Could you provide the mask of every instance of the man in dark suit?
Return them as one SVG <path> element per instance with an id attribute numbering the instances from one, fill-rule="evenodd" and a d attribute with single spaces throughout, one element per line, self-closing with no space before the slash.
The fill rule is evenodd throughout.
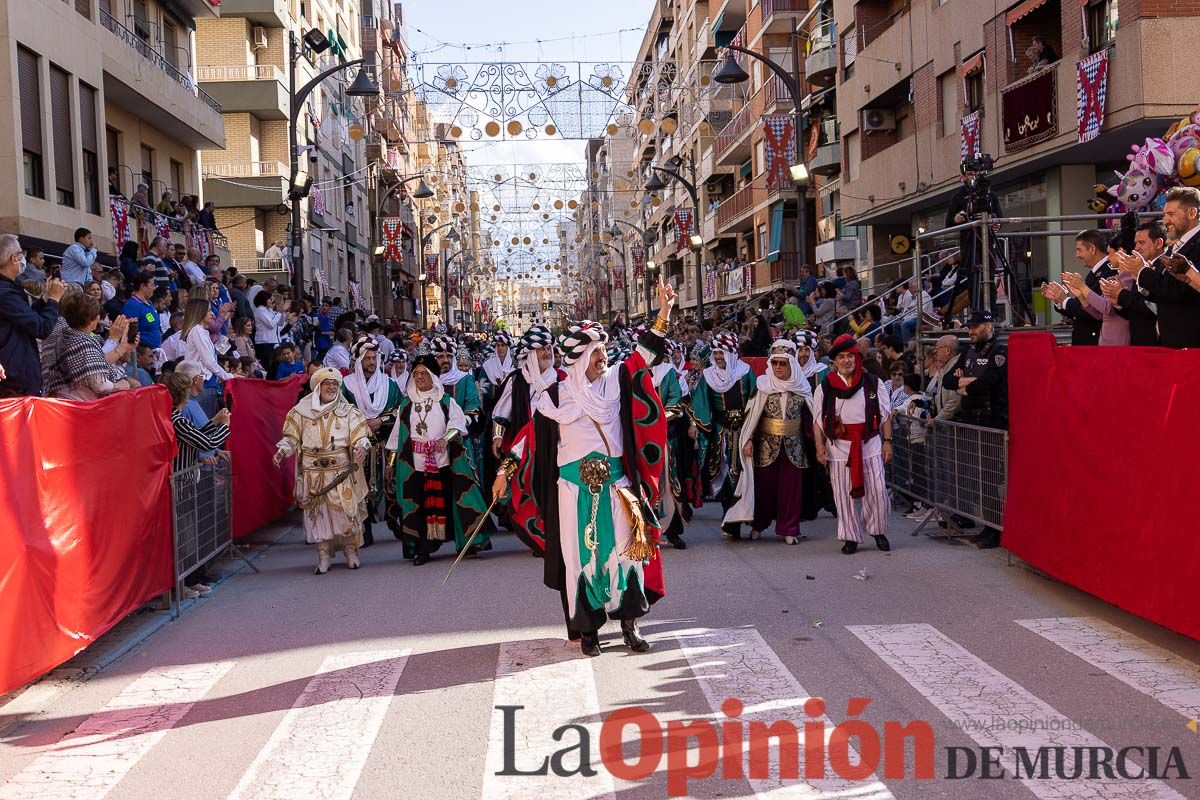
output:
<path id="1" fill-rule="evenodd" d="M 1126 272 L 1122 272 L 1116 277 L 1101 280 L 1102 292 L 1112 302 L 1117 313 L 1129 322 L 1130 344 L 1134 346 L 1156 346 L 1159 342 L 1157 313 L 1138 289 L 1134 276 Z M 1166 248 L 1166 231 L 1161 221 L 1153 220 L 1137 225 L 1134 238 L 1134 250 L 1154 269 L 1160 271 L 1164 269 L 1158 260 Z"/>
<path id="2" fill-rule="evenodd" d="M 1162 219 L 1171 244 L 1153 266 L 1140 256 L 1121 259 L 1121 268 L 1134 274 L 1141 294 L 1156 304 L 1161 346 L 1176 348 L 1200 347 L 1200 274 L 1194 266 L 1200 262 L 1200 191 L 1192 187 L 1176 187 L 1167 192 Z"/>
<path id="3" fill-rule="evenodd" d="M 1062 315 L 1072 320 L 1072 346 L 1095 345 L 1099 343 L 1102 321 L 1100 312 L 1082 304 L 1079 299 L 1071 295 L 1060 284 L 1043 284 L 1042 290 L 1043 296 L 1050 300 Z M 1113 277 L 1117 271 L 1108 263 L 1105 234 L 1098 230 L 1086 230 L 1076 236 L 1075 256 L 1087 270 L 1083 282 L 1092 292 L 1101 293 L 1101 279 Z"/>

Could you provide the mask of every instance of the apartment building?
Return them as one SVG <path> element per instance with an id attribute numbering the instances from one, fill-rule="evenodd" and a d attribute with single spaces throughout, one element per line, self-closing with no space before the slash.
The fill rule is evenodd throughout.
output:
<path id="1" fill-rule="evenodd" d="M 265 250 L 279 240 L 290 242 L 288 125 L 290 114 L 289 54 L 293 40 L 300 56 L 295 63 L 295 87 L 302 86 L 323 69 L 362 56 L 363 22 L 358 0 L 226 0 L 222 17 L 198 21 L 196 33 L 199 85 L 222 103 L 227 142 L 224 150 L 207 150 L 201 155 L 205 197 L 216 202 L 219 227 L 227 235 L 238 270 L 262 279 L 272 274 L 287 279 L 276 263 L 262 261 Z M 374 308 L 374 287 L 369 266 L 371 261 L 365 136 L 368 123 L 362 103 L 344 95 L 357 70 L 349 69 L 323 81 L 306 100 L 298 124 L 302 183 L 307 175 L 314 181 L 310 195 L 303 200 L 304 254 L 306 277 L 311 277 L 323 295 L 337 295 L 365 308 Z M 303 45 L 302 37 L 311 29 L 322 33 L 329 46 L 321 52 Z"/>
<path id="2" fill-rule="evenodd" d="M 123 195 L 132 196 L 141 182 L 156 201 L 163 193 L 201 195 L 198 151 L 224 147 L 225 133 L 219 102 L 196 84 L 194 27 L 219 18 L 219 6 L 206 0 L 74 0 L 70 3 L 47 0 L 3 0 L 0 4 L 2 38 L 8 55 L 0 64 L 0 84 L 14 113 L 0 131 L 0 180 L 14 189 L 0 197 L 0 230 L 19 234 L 26 246 L 39 246 L 54 255 L 63 252 L 77 227 L 89 227 L 106 261 L 116 255 L 109 204 L 108 175 Z M 228 260 L 229 252 L 218 246 L 216 252 Z"/>
<path id="3" fill-rule="evenodd" d="M 996 158 L 992 183 L 1008 216 L 1054 216 L 1085 213 L 1095 183 L 1112 183 L 1131 145 L 1161 134 L 1175 120 L 1193 111 L 1197 99 L 1177 60 L 1200 35 L 1200 4 L 1152 0 L 1025 0 L 997 6 L 953 0 L 833 0 L 833 20 L 837 33 L 837 119 L 843 147 L 839 200 L 840 223 L 858 227 L 867 261 L 883 279 L 891 276 L 905 240 L 918 230 L 942 228 L 949 198 L 957 188 L 965 124 L 978 133 L 976 148 Z M 1008 256 L 1016 275 L 1027 284 L 1058 277 L 1064 267 L 1075 267 L 1070 240 L 1032 236 L 1008 239 Z M 1077 62 L 1104 49 L 1109 59 L 1105 120 L 1098 136 L 1080 144 L 1077 134 Z M 1034 70 L 1028 50 L 1035 36 L 1043 37 L 1054 51 L 1053 64 Z"/>

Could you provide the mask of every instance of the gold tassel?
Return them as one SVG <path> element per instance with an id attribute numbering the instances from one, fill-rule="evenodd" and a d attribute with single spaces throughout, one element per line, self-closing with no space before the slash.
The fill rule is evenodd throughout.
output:
<path id="1" fill-rule="evenodd" d="M 629 544 L 621 555 L 628 560 L 633 561 L 647 562 L 653 558 L 656 547 L 649 533 L 637 498 L 628 488 L 615 488 L 626 510 L 631 529 L 631 534 Z"/>

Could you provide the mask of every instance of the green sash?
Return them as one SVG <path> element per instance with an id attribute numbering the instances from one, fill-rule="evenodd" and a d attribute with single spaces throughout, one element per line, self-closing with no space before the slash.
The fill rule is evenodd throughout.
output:
<path id="1" fill-rule="evenodd" d="M 610 486 L 624 476 L 621 460 L 617 457 L 607 456 L 594 452 L 585 458 L 599 458 L 608 460 L 610 475 L 599 496 L 596 521 L 597 546 L 595 556 L 594 576 L 586 582 L 587 601 L 592 608 L 604 608 L 611 599 L 609 575 L 604 567 L 616 545 Z M 578 527 L 576 532 L 581 568 L 585 570 L 594 554 L 586 545 L 583 531 L 590 521 L 593 497 L 591 489 L 581 478 L 580 469 L 584 458 L 561 467 L 559 473 L 561 478 L 580 487 L 577 502 Z M 618 590 L 624 592 L 625 576 L 623 570 L 620 575 Z"/>

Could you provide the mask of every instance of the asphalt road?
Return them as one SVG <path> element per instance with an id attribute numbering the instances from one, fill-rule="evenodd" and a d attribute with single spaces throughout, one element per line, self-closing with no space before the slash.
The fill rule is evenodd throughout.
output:
<path id="1" fill-rule="evenodd" d="M 1005 552 L 909 533 L 915 524 L 895 516 L 890 554 L 866 545 L 853 557 L 840 554 L 831 518 L 809 524 L 802 544 L 790 548 L 773 539 L 728 543 L 719 534 L 713 509 L 705 509 L 687 532 L 688 550 L 665 552 L 668 594 L 642 626 L 654 649 L 640 656 L 626 652 L 615 630 L 606 630 L 603 656 L 586 660 L 564 641 L 557 596 L 540 586 L 540 565 L 511 537 L 498 537 L 496 552 L 463 563 L 445 587 L 448 554 L 416 569 L 389 535 L 363 553 L 364 569 L 351 573 L 340 561 L 326 577 L 313 576 L 314 553 L 294 528 L 256 562 L 262 574 L 239 573 L 92 679 L 34 709 L 0 708 L 0 798 L 289 798 L 658 798 L 682 790 L 692 797 L 839 798 L 1200 798 L 1200 785 L 1167 766 L 1174 746 L 1189 777 L 1200 772 L 1200 736 L 1186 725 L 1200 715 L 1200 643 L 1177 636 L 1009 562 Z M 782 778 L 774 758 L 764 774 L 740 770 L 735 731 L 786 722 L 824 726 L 830 761 L 822 778 L 804 769 L 821 764 L 816 733 L 789 748 L 799 755 L 799 779 Z M 601 763 L 599 724 L 613 712 L 637 706 L 654 715 L 639 746 L 625 727 L 623 753 L 628 766 L 646 756 L 642 778 Z M 1123 764 L 1131 775 L 1155 757 L 1167 780 L 1088 777 L 1088 757 L 1135 746 Z M 927 722 L 931 737 L 881 761 L 870 740 L 890 741 L 891 723 Z M 1016 779 L 1017 747 L 1062 747 L 1042 752 L 1048 778 Z M 506 771 L 533 772 L 557 750 L 570 749 L 553 762 L 562 772 L 578 772 L 582 737 L 589 736 L 590 774 L 500 775 Z M 1066 779 L 1053 772 L 1056 751 L 1073 770 L 1076 746 L 1084 749 L 1084 778 Z M 981 779 L 981 747 L 990 747 L 1006 777 Z M 968 750 L 976 759 L 973 776 L 950 780 L 948 770 L 965 771 Z M 934 777 L 913 775 L 927 754 Z M 685 763 L 711 776 L 687 779 Z M 861 777 L 846 767 L 861 761 L 869 762 Z"/>

